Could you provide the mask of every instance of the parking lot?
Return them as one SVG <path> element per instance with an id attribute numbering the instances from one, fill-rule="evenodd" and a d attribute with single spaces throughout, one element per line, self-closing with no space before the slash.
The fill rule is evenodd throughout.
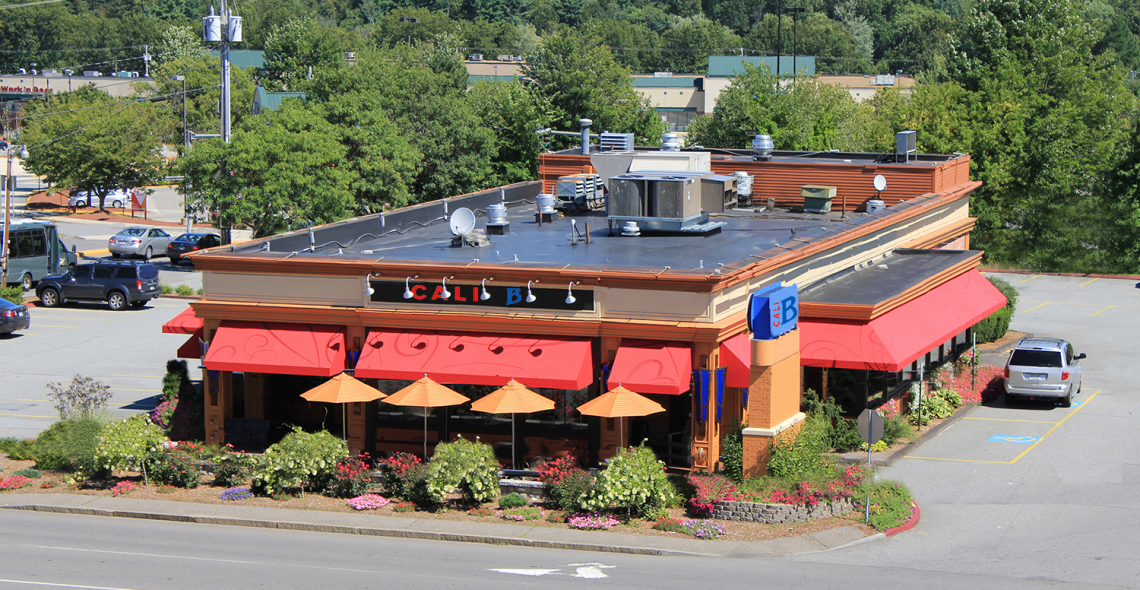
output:
<path id="1" fill-rule="evenodd" d="M 150 301 L 144 308 L 113 312 L 104 304 L 71 304 L 58 308 L 34 307 L 31 311 L 31 327 L 0 341 L 0 381 L 0 436 L 33 437 L 59 417 L 48 396 L 48 382 L 69 383 L 74 375 L 88 376 L 108 385 L 112 391 L 111 412 L 117 414 L 152 409 L 159 394 L 166 361 L 175 357 L 177 348 L 187 339 L 184 335 L 161 334 L 161 325 L 188 307 L 188 300 L 160 298 Z"/>
<path id="2" fill-rule="evenodd" d="M 1140 565 L 1134 554 L 1140 523 L 1140 429 L 1136 428 L 1140 419 L 1140 366 L 1135 361 L 1140 349 L 1140 289 L 1136 280 L 999 274 L 1020 290 L 1020 301 L 1011 328 L 1037 336 L 1064 338 L 1089 357 L 1083 361 L 1083 390 L 1069 409 L 1047 400 L 1006 404 L 1004 395 L 977 407 L 890 467 L 881 470 L 878 477 L 903 481 L 911 490 L 922 511 L 922 521 L 914 530 L 891 538 L 886 547 L 865 546 L 804 560 L 890 566 L 922 562 L 922 567 L 957 572 L 994 571 L 1017 577 L 1134 587 L 1140 576 Z M 993 364 L 1004 363 L 1004 355 L 982 357 Z"/>

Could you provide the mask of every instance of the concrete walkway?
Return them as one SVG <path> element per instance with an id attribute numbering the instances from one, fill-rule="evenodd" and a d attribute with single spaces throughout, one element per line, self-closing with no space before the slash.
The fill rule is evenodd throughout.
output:
<path id="1" fill-rule="evenodd" d="M 217 525 L 284 529 L 343 534 L 351 534 L 536 547 L 556 549 L 649 555 L 686 555 L 756 557 L 827 551 L 884 538 L 883 533 L 867 536 L 856 527 L 844 527 L 793 537 L 755 542 L 709 541 L 685 538 L 506 524 L 434 520 L 348 513 L 132 499 L 128 498 L 59 494 L 0 495 L 0 508 L 112 517 L 136 518 Z"/>

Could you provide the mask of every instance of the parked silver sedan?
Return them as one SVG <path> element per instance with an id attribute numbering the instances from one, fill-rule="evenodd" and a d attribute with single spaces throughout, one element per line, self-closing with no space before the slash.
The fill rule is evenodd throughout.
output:
<path id="1" fill-rule="evenodd" d="M 1070 342 L 1064 340 L 1049 338 L 1025 338 L 1018 343 L 1012 351 L 1005 367 L 1005 389 L 1007 401 L 1016 397 L 1059 398 L 1062 407 L 1071 407 L 1073 396 L 1082 390 L 1082 371 L 1079 361 L 1087 357 L 1084 353 L 1076 354 Z"/>
<path id="2" fill-rule="evenodd" d="M 108 249 L 114 259 L 124 255 L 131 256 L 139 256 L 149 261 L 155 253 L 164 253 L 172 237 L 162 228 L 150 226 L 132 226 L 123 229 L 117 234 L 111 237 L 108 242 Z"/>

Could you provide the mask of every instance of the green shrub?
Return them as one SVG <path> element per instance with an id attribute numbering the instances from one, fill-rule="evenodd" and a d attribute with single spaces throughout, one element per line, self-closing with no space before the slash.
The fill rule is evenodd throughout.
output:
<path id="1" fill-rule="evenodd" d="M 190 387 L 188 371 L 186 361 L 173 359 L 166 362 L 166 373 L 163 378 L 162 391 L 162 396 L 165 401 L 172 401 L 178 398 L 182 393 L 186 393 Z"/>
<path id="2" fill-rule="evenodd" d="M 239 486 L 245 483 L 248 478 L 249 469 L 252 459 L 249 455 L 229 453 L 223 456 L 217 460 L 214 472 L 214 477 L 211 486 L 229 488 Z"/>
<path id="3" fill-rule="evenodd" d="M 869 513 L 869 523 L 873 528 L 882 531 L 899 526 L 907 522 L 913 513 L 913 507 L 910 492 L 903 484 L 889 481 L 883 481 L 863 486 L 854 496 L 858 510 L 866 512 L 865 508 L 869 493 L 870 508 Z"/>
<path id="4" fill-rule="evenodd" d="M 169 285 L 164 284 L 160 286 L 161 294 L 166 295 L 172 294 L 174 292 L 174 288 Z"/>
<path id="5" fill-rule="evenodd" d="M 617 455 L 608 460 L 606 468 L 598 473 L 595 484 L 581 505 L 585 510 L 621 510 L 633 516 L 644 517 L 655 515 L 669 507 L 679 505 L 680 497 L 666 476 L 664 463 L 658 460 L 652 450 L 643 445 L 636 447 L 619 449 Z"/>
<path id="6" fill-rule="evenodd" d="M 96 458 L 99 443 L 104 424 L 100 419 L 91 417 L 60 420 L 38 435 L 36 440 L 28 445 L 31 456 L 27 458 L 36 460 L 36 468 L 43 469 L 70 471 L 79 471 L 93 476 L 106 470 Z"/>
<path id="7" fill-rule="evenodd" d="M 1007 299 L 1005 307 L 1009 309 L 1011 314 L 1015 311 L 1019 297 L 1019 293 L 1016 288 L 1006 281 L 1002 279 L 994 277 L 986 277 Z"/>
<path id="8" fill-rule="evenodd" d="M 19 286 L 14 286 L 12 287 L 0 287 L 0 299 L 4 299 L 18 305 L 23 305 L 23 289 Z"/>
<path id="9" fill-rule="evenodd" d="M 596 481 L 595 476 L 588 471 L 576 468 L 570 470 L 556 483 L 547 484 L 547 497 L 554 506 L 563 511 L 570 512 L 576 512 L 584 510 L 583 503 L 592 491 Z"/>
<path id="10" fill-rule="evenodd" d="M 887 446 L 894 445 L 899 439 L 912 439 L 916 434 L 905 416 L 900 414 L 898 415 L 887 417 L 884 420 L 882 441 L 886 442 Z"/>
<path id="11" fill-rule="evenodd" d="M 474 502 L 486 502 L 500 495 L 498 480 L 498 463 L 490 446 L 479 442 L 470 442 L 460 437 L 456 442 L 438 444 L 427 468 L 425 476 L 426 490 L 433 502 L 442 504 L 447 494 L 460 492 L 466 500 Z"/>
<path id="12" fill-rule="evenodd" d="M 722 440 L 721 451 L 721 460 L 724 465 L 724 474 L 729 478 L 736 482 L 743 482 L 743 448 L 742 429 L 748 425 L 739 425 L 741 426 L 733 430 L 724 436 Z"/>
<path id="13" fill-rule="evenodd" d="M 529 502 L 526 496 L 518 493 L 512 493 L 504 496 L 499 499 L 499 508 L 505 510 L 527 506 Z"/>
<path id="14" fill-rule="evenodd" d="M 769 447 L 770 455 L 768 466 L 769 474 L 778 477 L 806 477 L 818 472 L 825 467 L 825 462 L 822 454 L 828 451 L 831 447 L 832 426 L 828 417 L 816 414 L 808 416 L 799 432 L 785 432 L 774 438 Z"/>
<path id="15" fill-rule="evenodd" d="M 325 488 L 332 477 L 336 464 L 348 454 L 347 446 L 341 439 L 323 431 L 314 434 L 306 433 L 296 426 L 293 432 L 277 443 L 269 447 L 257 461 L 252 471 L 252 491 L 257 495 L 272 496 L 287 488 L 300 486 L 302 490 L 318 491 Z"/>
<path id="16" fill-rule="evenodd" d="M 15 476 L 19 476 L 34 479 L 38 479 L 42 477 L 42 474 L 39 470 L 30 468 L 25 468 L 13 472 L 12 475 Z"/>
<path id="17" fill-rule="evenodd" d="M 151 463 L 149 477 L 155 481 L 180 488 L 191 489 L 198 487 L 201 482 L 201 476 L 199 468 L 192 458 L 183 453 L 175 451 L 167 451 L 158 454 Z"/>
<path id="18" fill-rule="evenodd" d="M 361 456 L 343 457 L 336 465 L 327 490 L 329 495 L 340 498 L 354 498 L 366 494 L 372 482 L 372 471 Z"/>
<path id="19" fill-rule="evenodd" d="M 35 440 L 21 440 L 13 438 L 4 438 L 0 440 L 0 452 L 5 452 L 12 460 L 33 460 L 35 457 Z"/>
<path id="20" fill-rule="evenodd" d="M 1015 311 L 1018 298 L 1018 290 L 1002 279 L 986 277 L 1007 298 L 1007 304 L 974 326 L 973 331 L 978 343 L 992 342 L 999 339 L 1005 335 L 1009 328 L 1011 319 Z"/>
<path id="21" fill-rule="evenodd" d="M 383 462 L 381 471 L 385 490 L 389 496 L 403 499 L 418 503 L 424 503 L 427 498 L 425 476 L 426 478 L 426 466 L 418 456 L 408 453 L 399 452 L 394 454 Z"/>
<path id="22" fill-rule="evenodd" d="M 110 470 L 141 469 L 145 483 L 149 478 L 147 470 L 163 450 L 164 443 L 169 442 L 161 428 L 153 424 L 146 415 L 134 415 L 124 420 L 110 423 L 103 428 L 96 451 L 96 461 L 105 469 Z"/>
<path id="23" fill-rule="evenodd" d="M 105 408 L 112 395 L 108 386 L 92 378 L 75 375 L 70 385 L 66 387 L 59 383 L 48 383 L 47 387 L 50 391 L 48 395 L 62 419 L 92 417 L 100 410 Z"/>
<path id="24" fill-rule="evenodd" d="M 183 284 L 179 284 L 175 289 L 176 293 L 181 296 L 190 296 L 194 294 L 194 290 L 191 286 Z"/>
<path id="25" fill-rule="evenodd" d="M 863 443 L 862 439 L 858 431 L 856 421 L 839 417 L 836 422 L 835 431 L 832 437 L 833 441 L 832 444 L 835 449 L 841 452 L 846 452 L 860 448 Z"/>

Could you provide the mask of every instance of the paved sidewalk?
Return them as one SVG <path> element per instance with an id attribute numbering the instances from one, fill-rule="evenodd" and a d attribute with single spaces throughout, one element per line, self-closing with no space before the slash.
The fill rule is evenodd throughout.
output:
<path id="1" fill-rule="evenodd" d="M 883 533 L 867 536 L 856 527 L 844 527 L 793 537 L 755 542 L 713 541 L 667 537 L 504 524 L 449 521 L 331 512 L 163 501 L 61 494 L 21 494 L 0 496 L 0 508 L 113 517 L 123 517 L 207 524 L 351 534 L 536 547 L 558 549 L 650 555 L 685 555 L 757 557 L 826 551 L 884 538 Z"/>

